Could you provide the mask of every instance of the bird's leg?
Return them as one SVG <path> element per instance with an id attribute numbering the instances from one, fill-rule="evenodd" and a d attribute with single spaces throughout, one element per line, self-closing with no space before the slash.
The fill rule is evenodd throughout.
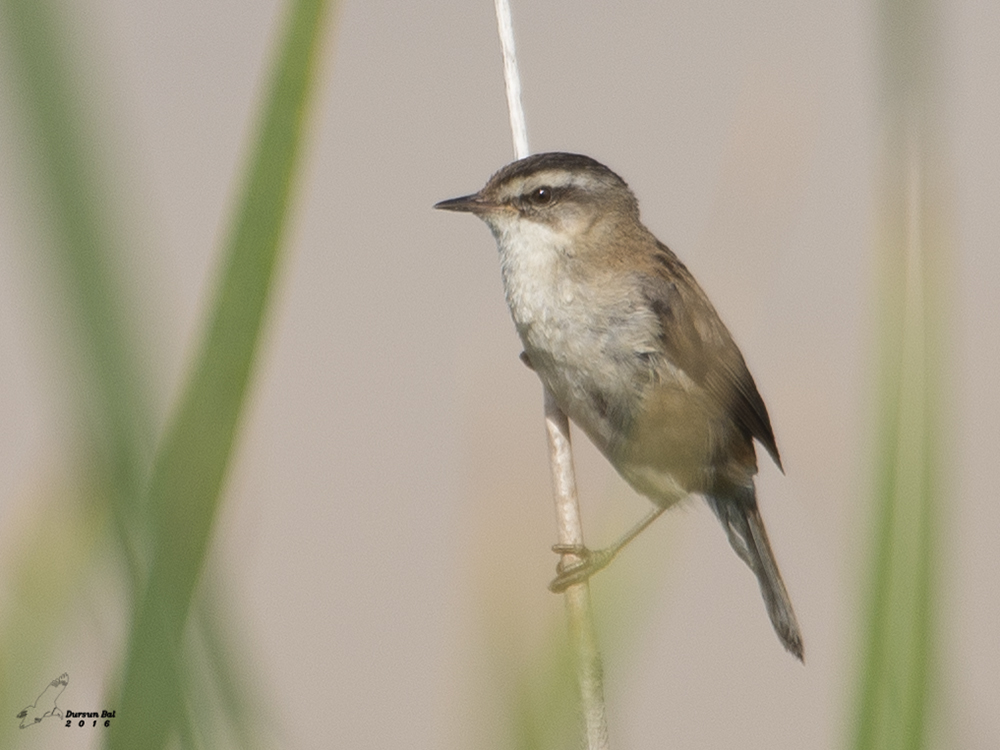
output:
<path id="1" fill-rule="evenodd" d="M 561 559 L 557 566 L 557 576 L 548 586 L 553 593 L 561 593 L 570 586 L 584 581 L 607 566 L 617 555 L 620 551 L 664 512 L 666 508 L 656 506 L 652 511 L 610 546 L 600 550 L 592 551 L 582 545 L 553 545 L 552 550 L 561 555 L 571 554 L 579 558 L 579 562 L 575 562 L 567 564 Z"/>

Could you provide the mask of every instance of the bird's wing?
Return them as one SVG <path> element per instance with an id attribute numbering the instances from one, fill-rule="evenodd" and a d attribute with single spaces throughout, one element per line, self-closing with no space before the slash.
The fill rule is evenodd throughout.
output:
<path id="1" fill-rule="evenodd" d="M 685 266 L 664 244 L 658 243 L 656 258 L 658 271 L 644 286 L 643 292 L 650 309 L 660 318 L 661 339 L 670 361 L 722 404 L 745 434 L 758 440 L 766 449 L 781 470 L 781 462 L 766 407 L 737 346 L 709 300 Z"/>

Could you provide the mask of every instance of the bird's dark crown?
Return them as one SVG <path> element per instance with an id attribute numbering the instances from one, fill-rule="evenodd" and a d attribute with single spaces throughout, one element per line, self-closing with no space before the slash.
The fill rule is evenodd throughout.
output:
<path id="1" fill-rule="evenodd" d="M 515 179 L 524 180 L 544 172 L 563 172 L 576 175 L 587 175 L 599 182 L 624 188 L 628 187 L 624 180 L 603 164 L 585 155 L 565 152 L 547 152 L 532 155 L 508 164 L 499 170 L 490 178 L 488 185 L 497 186 Z"/>
<path id="2" fill-rule="evenodd" d="M 562 152 L 547 152 L 533 155 L 507 165 L 495 173 L 478 195 L 490 205 L 514 205 L 525 215 L 538 215 L 538 211 L 547 211 L 559 204 L 583 206 L 617 206 L 629 215 L 637 215 L 638 210 L 635 198 L 625 181 L 603 164 L 587 156 Z"/>

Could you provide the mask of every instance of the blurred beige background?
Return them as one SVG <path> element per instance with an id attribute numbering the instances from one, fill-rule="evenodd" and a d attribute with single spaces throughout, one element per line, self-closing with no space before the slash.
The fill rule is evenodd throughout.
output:
<path id="1" fill-rule="evenodd" d="M 494 243 L 481 222 L 430 210 L 435 201 L 474 191 L 512 156 L 492 3 L 344 1 L 328 41 L 290 242 L 213 550 L 252 665 L 284 748 L 505 748 L 504 703 L 521 665 L 562 617 L 562 601 L 545 590 L 556 561 L 539 383 L 516 359 L 520 349 L 503 301 Z M 771 630 L 755 584 L 700 500 L 663 518 L 591 586 L 601 616 L 612 739 L 615 748 L 842 748 L 848 732 L 869 525 L 870 413 L 876 324 L 873 273 L 873 204 L 880 149 L 874 9 L 866 2 L 513 2 L 531 149 L 589 153 L 622 175 L 638 194 L 645 223 L 689 265 L 736 336 L 768 405 L 788 476 L 763 459 L 758 489 L 768 528 L 806 638 L 805 668 L 784 653 Z M 131 252 L 124 262 L 151 341 L 161 420 L 179 386 L 214 269 L 215 254 L 280 17 L 279 3 L 260 0 L 66 0 L 81 51 L 96 63 L 82 74 L 114 136 L 101 146 L 121 169 L 113 189 L 127 202 Z M 1000 439 L 1000 320 L 996 291 L 1000 285 L 1000 5 L 982 0 L 944 4 L 938 29 L 945 156 L 950 172 L 954 280 L 946 545 L 942 560 L 941 747 L 983 750 L 1000 746 L 1000 673 L 997 470 Z M 0 563 L 73 450 L 62 412 L 71 382 L 32 247 L 43 225 L 19 181 L 20 160 L 9 115 L 0 115 Z M 98 604 L 81 608 L 52 668 L 72 673 L 80 705 L 99 702 L 122 627 Z M 581 436 L 576 455 L 588 539 L 598 546 L 647 510 Z"/>

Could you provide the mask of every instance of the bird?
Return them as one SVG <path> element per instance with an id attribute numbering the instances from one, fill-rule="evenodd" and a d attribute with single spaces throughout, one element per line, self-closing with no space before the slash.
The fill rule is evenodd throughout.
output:
<path id="1" fill-rule="evenodd" d="M 785 649 L 803 661 L 803 638 L 759 512 L 754 477 L 758 473 L 755 439 L 783 471 L 769 415 L 740 350 L 704 291 L 678 257 L 641 222 L 637 198 L 624 180 L 605 165 L 583 154 L 547 151 L 519 159 L 497 170 L 479 192 L 435 203 L 435 209 L 471 213 L 485 222 L 496 240 L 506 301 L 523 347 L 522 360 L 536 373 L 563 412 L 582 430 L 632 488 L 653 502 L 653 510 L 614 544 L 600 551 L 555 546 L 556 552 L 574 552 L 580 561 L 560 568 L 549 588 L 559 592 L 588 578 L 611 562 L 620 550 L 667 509 L 691 495 L 701 495 L 722 524 L 732 548 L 755 575 L 773 627 Z"/>

